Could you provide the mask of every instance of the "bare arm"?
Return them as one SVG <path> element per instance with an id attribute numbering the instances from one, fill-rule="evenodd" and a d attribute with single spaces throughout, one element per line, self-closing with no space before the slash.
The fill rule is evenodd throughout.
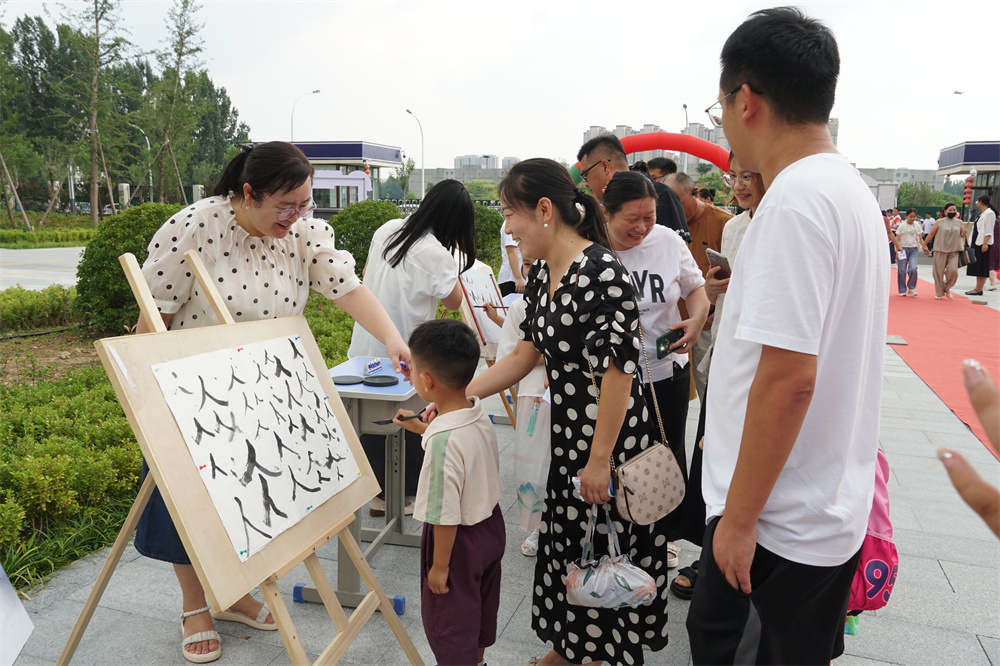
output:
<path id="1" fill-rule="evenodd" d="M 938 231 L 939 227 L 939 222 L 936 220 L 931 230 L 928 234 L 926 238 L 923 239 L 922 244 L 925 254 L 929 254 L 928 246 Z"/>
<path id="2" fill-rule="evenodd" d="M 135 334 L 149 333 L 151 330 L 146 323 L 145 318 L 140 315 L 140 316 L 135 329 Z M 159 313 L 163 321 L 165 327 L 169 329 L 173 314 L 167 314 Z"/>
<path id="3" fill-rule="evenodd" d="M 395 372 L 401 372 L 400 362 L 409 364 L 410 360 L 409 349 L 382 305 L 370 290 L 366 286 L 362 285 L 337 299 L 335 303 L 351 316 L 358 324 L 386 346 L 388 356 L 392 361 Z"/>
<path id="4" fill-rule="evenodd" d="M 506 255 L 514 277 L 516 292 L 523 293 L 525 285 L 522 275 L 520 258 L 518 256 L 516 246 L 511 245 L 505 248 Z"/>
<path id="5" fill-rule="evenodd" d="M 508 388 L 524 378 L 538 363 L 541 355 L 530 342 L 521 339 L 515 346 L 512 352 L 497 361 L 494 365 L 478 376 L 474 378 L 467 388 L 467 395 L 483 398 Z"/>
<path id="6" fill-rule="evenodd" d="M 601 385 L 600 400 L 591 448 L 587 462 L 581 474 L 581 495 L 587 503 L 600 504 L 606 502 L 611 498 L 608 492 L 610 477 L 610 458 L 624 422 L 630 398 L 633 375 L 627 374 L 611 364 L 604 374 Z"/>
<path id="7" fill-rule="evenodd" d="M 725 513 L 716 528 L 714 547 L 716 562 L 731 585 L 747 594 L 751 592 L 749 571 L 756 545 L 756 523 L 788 458 L 797 438 L 813 395 L 817 365 L 815 356 L 764 345 L 749 395 L 739 454 L 726 502 Z"/>
<path id="8" fill-rule="evenodd" d="M 711 306 L 706 291 L 706 287 L 702 286 L 692 291 L 685 300 L 686 308 L 690 317 L 670 327 L 672 329 L 683 328 L 686 334 L 671 347 L 671 351 L 681 351 L 694 346 L 701 331 L 704 327 Z M 728 277 L 726 283 L 728 284 Z"/>
<path id="9" fill-rule="evenodd" d="M 450 564 L 450 560 L 457 532 L 457 525 L 433 525 L 434 542 L 433 563 L 427 579 L 429 589 L 436 594 L 443 594 L 448 592 L 447 580 Z"/>
<path id="10" fill-rule="evenodd" d="M 442 300 L 442 303 L 447 310 L 457 310 L 461 305 L 463 298 L 463 291 L 460 280 L 456 280 L 455 286 L 450 294 Z"/>

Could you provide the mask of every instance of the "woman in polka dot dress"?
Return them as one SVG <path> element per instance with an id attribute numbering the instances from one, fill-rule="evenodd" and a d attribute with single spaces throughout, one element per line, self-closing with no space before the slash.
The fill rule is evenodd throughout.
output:
<path id="1" fill-rule="evenodd" d="M 577 191 L 565 168 L 552 160 L 532 159 L 515 164 L 499 188 L 506 224 L 525 255 L 539 258 L 529 275 L 525 293 L 526 315 L 516 349 L 470 383 L 469 395 L 487 396 L 515 383 L 530 371 L 543 353 L 552 397 L 552 455 L 534 579 L 532 629 L 554 649 L 536 663 L 555 664 L 603 661 L 619 664 L 643 664 L 643 650 L 661 650 L 667 643 L 666 535 L 661 525 L 642 526 L 620 521 L 614 523 L 623 547 L 634 563 L 648 571 L 658 585 L 658 595 L 650 604 L 634 609 L 589 609 L 567 603 L 565 579 L 567 563 L 579 557 L 587 523 L 587 504 L 609 501 L 610 455 L 620 464 L 650 445 L 651 423 L 640 382 L 633 380 L 640 354 L 634 293 L 623 267 L 609 250 L 604 222 L 595 200 Z M 599 408 L 585 355 L 589 356 L 601 397 Z M 580 475 L 582 502 L 573 495 L 572 477 Z"/>
<path id="2" fill-rule="evenodd" d="M 216 316 L 183 256 L 189 249 L 196 249 L 235 320 L 248 321 L 302 314 L 311 288 L 333 300 L 384 343 L 398 373 L 400 361 L 409 362 L 408 348 L 380 303 L 355 275 L 355 261 L 349 253 L 335 248 L 333 231 L 324 221 L 308 217 L 315 207 L 312 201 L 312 167 L 301 150 L 285 142 L 263 143 L 239 154 L 227 165 L 212 195 L 175 214 L 154 235 L 142 270 L 167 329 L 175 330 L 219 324 Z M 182 653 L 186 660 L 200 664 L 218 659 L 222 652 L 202 587 L 174 527 L 158 490 L 154 491 L 137 527 L 135 546 L 145 556 L 173 563 L 182 591 Z M 215 618 L 239 622 L 262 630 L 276 629 L 265 605 L 247 595 Z M 150 330 L 141 317 L 136 330 L 138 334 Z M 143 462 L 143 478 L 149 471 Z"/>

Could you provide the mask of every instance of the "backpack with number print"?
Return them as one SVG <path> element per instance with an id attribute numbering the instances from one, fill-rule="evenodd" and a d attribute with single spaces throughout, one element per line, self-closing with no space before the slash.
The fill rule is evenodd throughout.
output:
<path id="1" fill-rule="evenodd" d="M 889 504 L 887 483 L 889 472 L 888 460 L 880 447 L 877 452 L 874 499 L 868 522 L 867 532 L 863 542 L 857 569 L 852 584 L 849 602 L 849 615 L 856 615 L 865 610 L 876 610 L 885 606 L 888 600 L 897 576 L 899 558 L 895 545 L 892 540 L 892 527 L 889 516 Z"/>

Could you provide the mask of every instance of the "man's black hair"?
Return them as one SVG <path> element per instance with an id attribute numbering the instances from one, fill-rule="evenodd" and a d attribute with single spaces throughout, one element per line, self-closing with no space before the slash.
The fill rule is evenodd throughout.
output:
<path id="1" fill-rule="evenodd" d="M 720 89 L 725 96 L 745 84 L 766 99 L 778 118 L 789 124 L 804 124 L 827 123 L 833 106 L 840 65 L 838 46 L 831 30 L 820 22 L 809 18 L 795 7 L 776 7 L 755 12 L 728 37 L 721 54 L 722 71 L 720 79 Z"/>
<path id="2" fill-rule="evenodd" d="M 626 158 L 626 153 L 621 142 L 614 134 L 608 133 L 604 133 L 584 143 L 578 152 L 577 157 L 578 161 L 582 160 L 586 155 L 593 155 L 596 149 L 603 160 L 606 159 L 610 160 L 618 158 L 624 161 Z"/>
<path id="3" fill-rule="evenodd" d="M 672 160 L 665 157 L 655 157 L 647 162 L 647 166 L 650 170 L 655 169 L 661 171 L 663 175 L 668 175 L 677 172 L 677 164 Z"/>
<path id="4" fill-rule="evenodd" d="M 474 375 L 480 359 L 480 347 L 471 328 L 462 322 L 452 319 L 438 319 L 422 323 L 412 332 L 408 343 L 411 354 L 417 361 L 422 369 L 431 371 L 437 379 L 451 389 L 456 390 L 462 389 L 470 383 Z"/>

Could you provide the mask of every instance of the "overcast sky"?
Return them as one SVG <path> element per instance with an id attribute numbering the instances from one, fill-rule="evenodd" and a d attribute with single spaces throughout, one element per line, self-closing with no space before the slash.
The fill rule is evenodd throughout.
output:
<path id="1" fill-rule="evenodd" d="M 544 156 L 572 162 L 589 125 L 656 124 L 667 131 L 682 131 L 686 102 L 691 122 L 706 122 L 704 109 L 717 99 L 720 49 L 728 35 L 750 12 L 776 3 L 724 1 L 704 2 L 553 0 L 354 2 L 276 0 L 202 1 L 203 62 L 216 86 L 225 87 L 255 140 L 289 140 L 291 110 L 297 97 L 316 88 L 322 92 L 299 100 L 295 113 L 296 140 L 360 140 L 398 146 L 421 165 L 420 133 L 409 107 L 423 124 L 427 168 L 452 166 L 455 155 Z M 940 149 L 968 140 L 1000 140 L 1000 90 L 996 86 L 1000 3 L 992 1 L 904 2 L 801 2 L 797 4 L 832 28 L 840 46 L 842 67 L 833 116 L 840 118 L 839 150 L 860 167 L 936 168 Z M 166 46 L 168 0 L 124 0 L 122 16 L 137 50 L 150 51 Z M 0 0 L 0 20 L 8 31 L 18 16 L 51 14 L 50 24 L 61 14 L 57 3 Z M 71 0 L 64 5 L 77 10 L 88 3 Z"/>

